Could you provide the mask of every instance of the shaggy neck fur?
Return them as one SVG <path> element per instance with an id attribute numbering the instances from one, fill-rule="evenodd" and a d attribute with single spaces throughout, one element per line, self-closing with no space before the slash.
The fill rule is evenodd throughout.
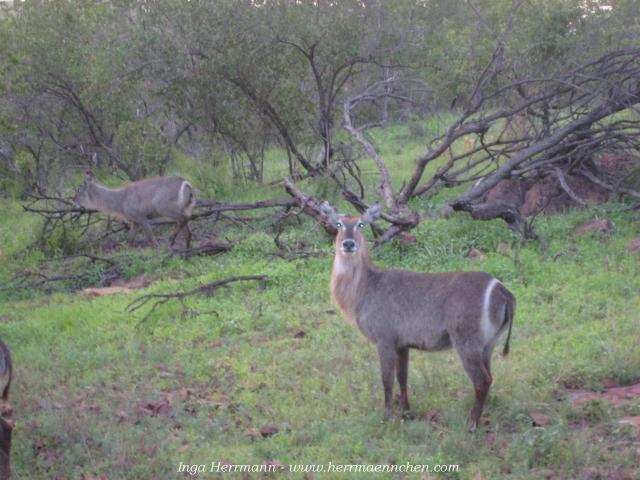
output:
<path id="1" fill-rule="evenodd" d="M 89 198 L 91 205 L 87 206 L 91 209 L 103 211 L 119 218 L 123 218 L 123 215 L 121 211 L 124 197 L 124 188 L 112 189 L 100 185 L 94 184 L 90 188 L 90 193 Z"/>
<path id="2" fill-rule="evenodd" d="M 342 312 L 346 319 L 353 324 L 357 324 L 357 319 L 356 315 L 359 304 L 362 300 L 368 277 L 372 270 L 366 249 L 362 249 L 353 255 L 347 255 L 340 253 L 336 254 L 334 260 L 330 286 L 333 299 Z"/>

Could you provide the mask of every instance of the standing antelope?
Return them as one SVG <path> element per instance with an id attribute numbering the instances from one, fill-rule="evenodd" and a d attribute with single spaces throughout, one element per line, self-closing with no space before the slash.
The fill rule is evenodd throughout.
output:
<path id="1" fill-rule="evenodd" d="M 0 393 L 2 404 L 0 407 L 0 480 L 5 480 L 9 479 L 11 475 L 10 460 L 10 453 L 12 432 L 14 425 L 11 419 L 12 409 L 9 403 L 8 397 L 12 378 L 12 364 L 10 352 L 6 345 L 0 339 Z"/>
<path id="2" fill-rule="evenodd" d="M 515 298 L 500 281 L 487 273 L 477 272 L 421 273 L 401 270 L 377 268 L 370 262 L 363 230 L 365 226 L 374 222 L 381 213 L 379 205 L 373 205 L 361 217 L 338 215 L 333 207 L 324 201 L 320 210 L 338 229 L 330 288 L 333 299 L 348 321 L 356 325 L 364 335 L 377 346 L 381 367 L 385 401 L 385 420 L 392 416 L 392 398 L 395 372 L 401 389 L 400 401 L 403 411 L 408 412 L 407 377 L 410 348 L 431 351 L 439 351 L 453 346 L 459 354 L 463 365 L 475 388 L 475 403 L 469 414 L 467 424 L 470 431 L 475 431 L 492 381 L 490 365 L 491 355 L 500 335 L 508 329 L 503 355 L 508 353 L 511 330 L 515 309 Z"/>
<path id="3" fill-rule="evenodd" d="M 148 243 L 155 247 L 159 246 L 150 228 L 150 220 L 166 219 L 173 220 L 177 223 L 177 227 L 170 240 L 171 247 L 182 230 L 186 231 L 185 246 L 190 249 L 191 243 L 191 233 L 188 223 L 196 203 L 196 199 L 192 186 L 180 176 L 162 177 L 157 177 L 129 183 L 120 188 L 112 189 L 98 184 L 91 172 L 87 172 L 83 183 L 78 187 L 74 200 L 75 204 L 86 209 L 102 211 L 123 221 L 129 225 L 129 245 L 133 247 L 138 227 L 141 227 Z"/>

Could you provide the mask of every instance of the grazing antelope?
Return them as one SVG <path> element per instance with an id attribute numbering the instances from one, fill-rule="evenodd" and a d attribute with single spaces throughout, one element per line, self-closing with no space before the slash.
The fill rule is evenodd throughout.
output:
<path id="1" fill-rule="evenodd" d="M 150 220 L 168 219 L 177 222 L 177 227 L 170 240 L 171 247 L 182 230 L 186 230 L 185 248 L 191 248 L 191 233 L 188 223 L 196 203 L 196 199 L 192 186 L 180 176 L 164 177 L 157 177 L 129 183 L 120 188 L 112 189 L 98 184 L 91 172 L 87 172 L 84 181 L 77 189 L 73 202 L 78 206 L 90 210 L 102 211 L 121 220 L 129 225 L 129 246 L 134 245 L 138 227 L 142 229 L 148 243 L 155 247 L 159 246 L 150 228 Z"/>
<path id="2" fill-rule="evenodd" d="M 0 339 L 0 390 L 2 401 L 0 408 L 0 480 L 4 480 L 9 479 L 11 475 L 10 462 L 10 454 L 12 430 L 14 426 L 13 422 L 10 418 L 12 411 L 8 398 L 12 376 L 12 364 L 10 352 L 6 345 Z"/>
<path id="3" fill-rule="evenodd" d="M 508 354 L 511 329 L 516 305 L 515 298 L 500 281 L 487 273 L 476 272 L 422 273 L 391 269 L 379 269 L 370 262 L 363 230 L 369 224 L 373 223 L 381 213 L 379 205 L 373 205 L 361 217 L 338 215 L 333 207 L 324 201 L 320 210 L 338 229 L 330 288 L 333 299 L 348 321 L 356 325 L 364 335 L 377 346 L 381 366 L 385 403 L 385 420 L 392 416 L 392 398 L 395 372 L 400 386 L 400 403 L 403 410 L 408 412 L 407 377 L 410 348 L 436 352 L 454 346 L 460 357 L 463 365 L 475 388 L 475 403 L 469 414 L 467 424 L 470 431 L 475 431 L 492 381 L 490 365 L 491 355 L 500 335 L 508 329 L 503 355 Z"/>

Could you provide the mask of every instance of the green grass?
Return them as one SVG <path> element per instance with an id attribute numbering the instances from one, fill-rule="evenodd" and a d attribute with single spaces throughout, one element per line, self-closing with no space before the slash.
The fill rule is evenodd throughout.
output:
<path id="1" fill-rule="evenodd" d="M 423 478 L 493 479 L 506 478 L 607 478 L 619 471 L 638 476 L 637 432 L 616 422 L 621 416 L 640 415 L 638 399 L 619 409 L 598 402 L 574 407 L 565 399 L 569 388 L 599 389 L 603 377 L 626 383 L 640 381 L 640 256 L 624 251 L 625 244 L 640 235 L 639 214 L 614 203 L 594 209 L 538 219 L 536 227 L 546 242 L 528 242 L 520 252 L 521 274 L 513 266 L 513 236 L 502 221 L 479 222 L 462 215 L 423 222 L 414 232 L 418 242 L 409 246 L 391 241 L 372 256 L 378 265 L 426 271 L 485 270 L 500 277 L 519 298 L 509 358 L 494 357 L 495 382 L 484 412 L 490 423 L 473 436 L 465 432 L 464 419 L 472 401 L 472 389 L 454 352 L 429 353 L 412 352 L 409 381 L 412 406 L 417 414 L 438 413 L 438 421 L 413 420 L 382 423 L 382 392 L 376 350 L 334 312 L 328 293 L 332 249 L 330 239 L 308 220 L 288 226 L 280 240 L 325 252 L 325 256 L 286 261 L 270 255 L 275 249 L 271 235 L 260 227 L 225 230 L 224 235 L 239 242 L 233 250 L 219 257 L 164 261 L 145 249 L 133 253 L 142 259 L 128 263 L 125 275 L 157 278 L 148 290 L 96 299 L 77 293 L 16 292 L 0 297 L 0 335 L 12 349 L 15 367 L 12 401 L 17 421 L 13 439 L 12 459 L 17 478 L 108 478 L 153 479 L 186 478 L 177 472 L 178 463 L 293 464 L 460 464 L 459 472 Z M 0 284 L 21 269 L 40 265 L 42 254 L 24 248 L 34 241 L 39 223 L 14 202 L 2 201 L 2 209 L 12 214 L 0 226 Z M 135 327 L 149 308 L 130 314 L 125 307 L 141 293 L 182 291 L 216 279 L 245 274 L 269 274 L 264 291 L 252 283 L 238 283 L 209 297 L 188 297 L 185 311 L 177 301 L 158 308 L 140 329 Z M 571 229 L 596 215 L 606 215 L 616 225 L 612 234 L 573 238 Z M 406 141 L 393 165 L 409 169 L 419 141 Z M 406 126 L 380 132 L 380 143 L 392 153 L 391 142 L 408 134 Z M 252 192 L 228 192 L 231 198 L 267 198 L 274 192 L 255 188 Z M 547 427 L 533 427 L 527 414 L 538 411 L 551 417 Z M 170 403 L 168 414 L 146 415 L 149 402 Z M 464 258 L 472 247 L 486 254 L 482 263 L 472 263 Z M 278 428 L 277 434 L 263 439 L 258 430 L 267 426 Z M 321 478 L 350 478 L 349 474 L 334 473 Z"/>

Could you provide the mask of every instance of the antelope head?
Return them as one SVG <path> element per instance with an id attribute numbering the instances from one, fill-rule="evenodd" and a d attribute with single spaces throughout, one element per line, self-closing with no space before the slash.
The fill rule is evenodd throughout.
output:
<path id="1" fill-rule="evenodd" d="M 73 199 L 74 205 L 78 208 L 82 207 L 89 210 L 94 209 L 93 202 L 91 196 L 91 188 L 94 184 L 95 178 L 91 171 L 87 171 L 85 175 L 84 181 L 78 186 L 76 190 L 76 194 Z"/>
<path id="2" fill-rule="evenodd" d="M 336 247 L 336 255 L 346 259 L 360 256 L 366 252 L 366 240 L 362 232 L 366 226 L 372 224 L 382 213 L 381 208 L 377 203 L 370 207 L 360 216 L 339 215 L 336 210 L 326 201 L 321 204 L 320 209 L 330 223 L 334 225 L 337 230 L 335 245 Z"/>

